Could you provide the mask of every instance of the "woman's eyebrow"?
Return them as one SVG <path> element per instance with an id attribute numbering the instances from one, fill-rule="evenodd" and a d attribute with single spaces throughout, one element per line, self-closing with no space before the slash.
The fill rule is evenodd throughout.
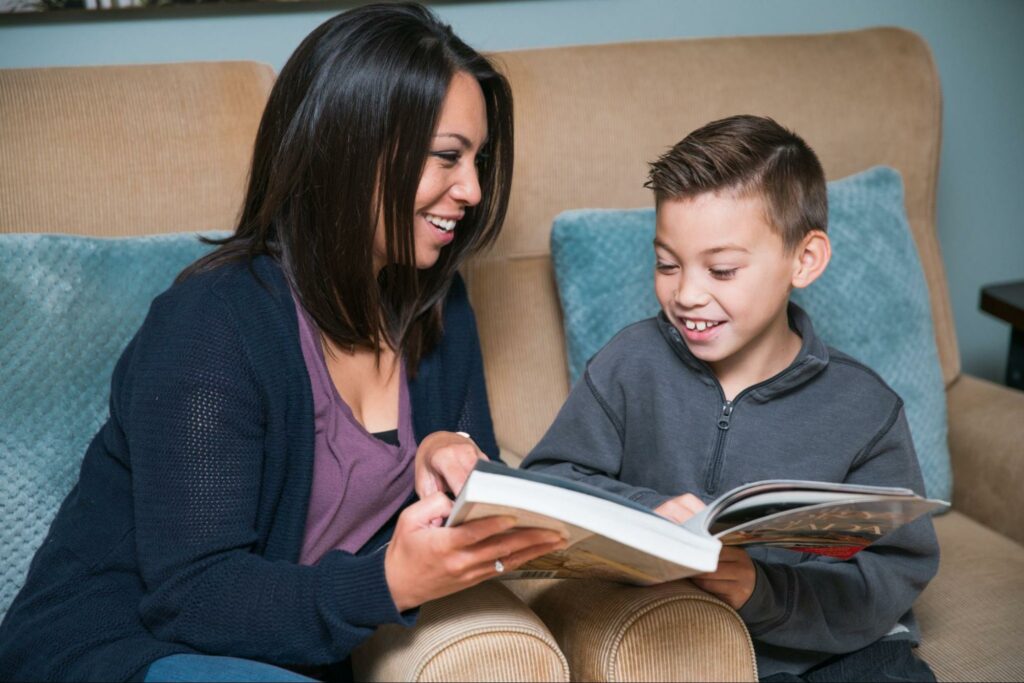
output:
<path id="1" fill-rule="evenodd" d="M 465 136 L 458 133 L 450 132 L 443 132 L 435 134 L 434 138 L 447 137 L 456 139 L 465 148 L 473 147 L 471 141 Z"/>

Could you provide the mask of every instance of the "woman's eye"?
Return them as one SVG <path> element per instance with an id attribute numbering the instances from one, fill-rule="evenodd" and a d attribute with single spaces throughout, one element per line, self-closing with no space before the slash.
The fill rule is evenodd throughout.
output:
<path id="1" fill-rule="evenodd" d="M 666 262 L 662 262 L 658 261 L 660 262 L 656 262 L 656 270 L 659 272 L 666 273 L 671 272 L 678 267 L 674 264 Z"/>
<path id="2" fill-rule="evenodd" d="M 714 278 L 722 280 L 730 279 L 734 277 L 738 269 L 737 268 L 725 269 L 719 269 L 713 268 L 708 270 Z"/>
<path id="3" fill-rule="evenodd" d="M 441 160 L 446 166 L 453 166 L 459 161 L 460 153 L 456 151 L 436 151 L 431 153 L 431 155 Z"/>

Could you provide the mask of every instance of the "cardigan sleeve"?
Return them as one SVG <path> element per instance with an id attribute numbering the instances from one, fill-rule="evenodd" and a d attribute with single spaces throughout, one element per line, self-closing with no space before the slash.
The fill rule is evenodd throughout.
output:
<path id="1" fill-rule="evenodd" d="M 149 630 L 162 640 L 182 643 L 206 653 L 253 658 L 278 664 L 320 665 L 341 660 L 379 624 L 403 621 L 391 598 L 384 574 L 384 551 L 358 557 L 332 551 L 316 567 L 265 559 L 258 550 L 257 515 L 269 508 L 261 498 L 261 474 L 284 454 L 272 452 L 265 439 L 267 414 L 263 401 L 268 388 L 259 382 L 231 306 L 207 290 L 204 296 L 175 296 L 158 299 L 137 339 L 130 367 L 114 407 L 130 448 L 138 569 L 145 588 L 139 614 Z"/>

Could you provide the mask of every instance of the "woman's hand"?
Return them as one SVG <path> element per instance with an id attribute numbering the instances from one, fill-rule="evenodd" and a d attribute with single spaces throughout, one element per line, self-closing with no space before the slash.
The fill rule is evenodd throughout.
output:
<path id="1" fill-rule="evenodd" d="M 450 491 L 454 496 L 458 494 L 477 461 L 488 459 L 487 455 L 483 453 L 471 439 L 454 432 L 439 431 L 428 435 L 419 445 L 415 460 L 415 489 L 421 500 L 436 492 Z"/>
<path id="2" fill-rule="evenodd" d="M 737 611 L 748 601 L 754 590 L 756 582 L 756 570 L 747 552 L 743 548 L 725 546 L 721 550 L 717 571 L 691 577 L 692 582 L 702 589 L 720 598 Z"/>
<path id="3" fill-rule="evenodd" d="M 393 537 L 386 550 L 385 565 L 386 579 L 397 609 L 403 611 L 466 588 L 497 575 L 496 560 L 501 560 L 504 570 L 512 570 L 530 560 L 563 547 L 565 542 L 556 531 L 541 529 L 524 529 L 512 531 L 514 518 L 506 516 L 491 517 L 472 521 L 453 528 L 434 526 L 431 520 L 448 517 L 453 503 L 442 493 L 436 492 L 405 509 L 399 517 Z"/>
<path id="4" fill-rule="evenodd" d="M 653 511 L 675 522 L 681 524 L 706 507 L 706 505 L 697 496 L 687 493 L 664 502 Z"/>

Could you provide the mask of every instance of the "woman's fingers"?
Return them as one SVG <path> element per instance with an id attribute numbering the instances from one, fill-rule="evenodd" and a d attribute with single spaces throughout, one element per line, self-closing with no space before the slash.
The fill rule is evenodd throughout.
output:
<path id="1" fill-rule="evenodd" d="M 477 562 L 486 563 L 492 563 L 496 560 L 503 560 L 534 546 L 555 545 L 563 542 L 562 536 L 556 531 L 538 528 L 525 528 L 498 534 L 483 540 L 465 549 Z"/>
<path id="2" fill-rule="evenodd" d="M 522 548 L 508 554 L 491 559 L 480 560 L 475 563 L 473 571 L 469 575 L 473 582 L 489 579 L 504 573 L 513 571 L 529 561 L 564 548 L 567 544 L 564 539 L 559 538 L 556 542 L 535 544 Z M 501 571 L 498 571 L 498 564 L 499 560 L 501 564 Z"/>
<path id="3" fill-rule="evenodd" d="M 417 526 L 433 526 L 432 521 L 438 518 L 448 518 L 453 504 L 451 500 L 444 494 L 440 492 L 436 492 L 423 498 L 419 501 L 409 506 L 403 511 L 402 516 L 408 519 Z"/>
<path id="4" fill-rule="evenodd" d="M 435 456 L 433 463 L 445 486 L 449 490 L 455 495 L 459 493 L 478 459 L 474 448 L 468 445 L 459 447 L 449 447 Z"/>
<path id="5" fill-rule="evenodd" d="M 513 570 L 532 560 L 552 552 L 563 549 L 566 545 L 566 541 L 560 538 L 558 541 L 551 543 L 545 543 L 529 546 L 504 557 L 500 558 L 505 571 Z M 491 567 L 494 574 L 499 573 L 492 562 Z"/>
<path id="6" fill-rule="evenodd" d="M 424 467 L 417 467 L 415 474 L 415 489 L 418 496 L 422 499 L 427 497 L 442 490 L 443 486 L 442 481 L 438 476 Z"/>
<path id="7" fill-rule="evenodd" d="M 478 460 L 487 459 L 472 440 L 461 434 L 441 431 L 430 434 L 421 443 L 417 451 L 416 462 L 416 491 L 422 498 L 436 491 L 448 490 L 457 495 L 464 485 L 469 474 Z"/>
<path id="8" fill-rule="evenodd" d="M 484 518 L 470 521 L 448 530 L 450 546 L 454 549 L 464 549 L 479 543 L 498 534 L 508 531 L 514 527 L 516 520 L 513 516 L 504 515 Z"/>
<path id="9" fill-rule="evenodd" d="M 432 528 L 431 520 L 449 515 L 452 504 L 445 494 L 437 492 L 410 506 L 402 512 L 385 556 L 386 579 L 396 606 L 403 610 L 451 593 L 489 578 L 496 573 L 496 559 L 511 568 L 563 545 L 562 537 L 555 531 L 535 528 L 512 530 L 517 520 L 511 516 L 495 516 L 471 521 L 454 528 Z"/>

